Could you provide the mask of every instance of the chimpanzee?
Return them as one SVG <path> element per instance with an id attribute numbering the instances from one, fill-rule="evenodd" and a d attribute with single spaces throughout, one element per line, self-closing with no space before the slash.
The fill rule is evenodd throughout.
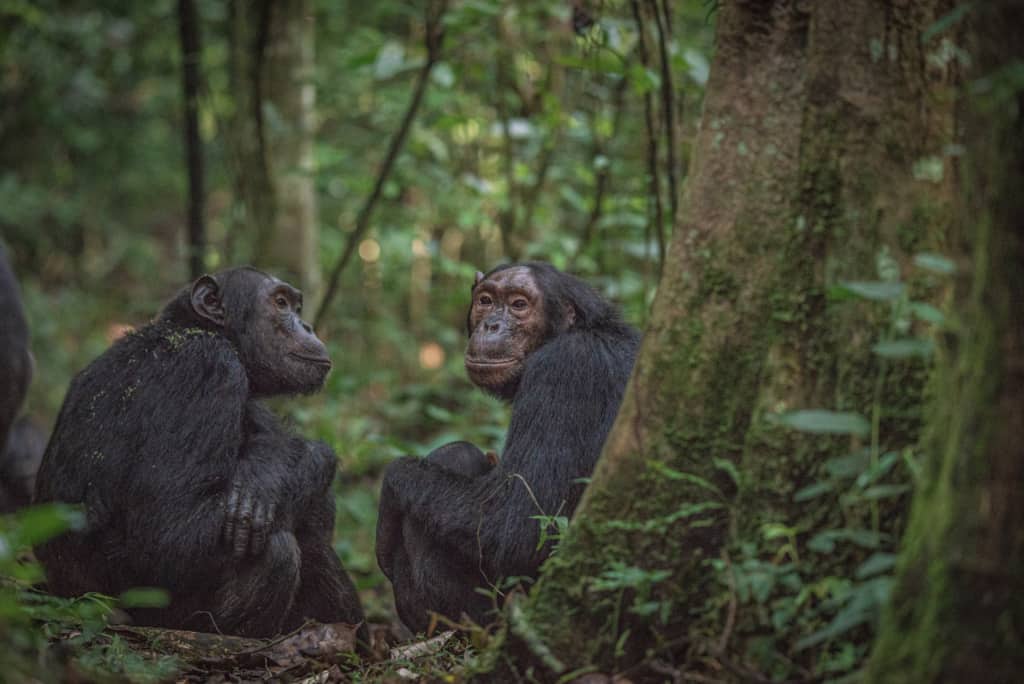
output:
<path id="1" fill-rule="evenodd" d="M 47 436 L 41 427 L 27 415 L 22 415 L 14 422 L 9 431 L 6 446 L 0 454 L 0 513 L 10 513 L 30 504 L 34 488 L 36 474 L 47 443 Z"/>
<path id="2" fill-rule="evenodd" d="M 21 298 L 19 285 L 8 260 L 6 249 L 0 242 L 0 454 L 6 443 L 9 431 L 24 400 L 33 372 L 33 364 L 29 343 L 29 332 Z"/>
<path id="3" fill-rule="evenodd" d="M 10 512 L 26 504 L 32 489 L 25 490 L 38 464 L 38 454 L 25 453 L 20 447 L 34 445 L 21 438 L 32 436 L 27 432 L 29 423 L 16 429 L 15 419 L 25 398 L 33 372 L 33 359 L 30 351 L 29 332 L 18 283 L 8 260 L 6 248 L 0 243 L 0 512 Z M 9 441 L 15 442 L 16 449 L 12 450 L 8 445 Z"/>
<path id="4" fill-rule="evenodd" d="M 464 613 L 478 623 L 488 623 L 495 603 L 477 588 L 492 589 L 507 577 L 534 577 L 552 548 L 549 542 L 538 547 L 543 516 L 572 516 L 617 413 L 638 348 L 639 332 L 624 322 L 616 308 L 580 280 L 540 261 L 500 266 L 486 275 L 477 273 L 467 318 L 468 344 L 464 362 L 471 380 L 485 391 L 512 403 L 512 415 L 503 453 L 495 466 L 488 468 L 484 454 L 465 442 L 448 445 L 426 458 L 403 457 L 390 464 L 384 477 L 377 531 L 377 563 L 392 582 L 400 618 L 413 631 L 423 631 L 429 624 L 431 611 L 458 621 Z"/>
<path id="5" fill-rule="evenodd" d="M 354 587 L 331 547 L 335 508 L 330 488 L 337 463 L 329 446 L 293 435 L 258 399 L 276 395 L 314 392 L 321 388 L 331 364 L 324 346 L 301 316 L 302 294 L 291 285 L 245 266 L 200 277 L 169 302 L 155 321 L 124 337 L 76 376 L 67 394 L 37 477 L 36 500 L 85 504 L 86 528 L 63 535 L 37 548 L 52 592 L 67 596 L 96 591 L 115 595 L 131 587 L 156 586 L 169 591 L 170 606 L 133 610 L 132 617 L 141 624 L 263 637 L 298 627 L 306 617 L 323 622 L 361 623 L 364 616 Z"/>

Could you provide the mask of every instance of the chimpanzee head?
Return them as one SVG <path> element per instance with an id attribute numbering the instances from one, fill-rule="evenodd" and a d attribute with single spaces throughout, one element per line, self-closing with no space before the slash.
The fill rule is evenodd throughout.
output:
<path id="1" fill-rule="evenodd" d="M 486 391 L 504 399 L 513 399 L 528 356 L 555 336 L 574 330 L 587 328 L 610 316 L 617 316 L 615 309 L 585 283 L 542 262 L 525 262 L 497 267 L 486 275 L 478 272 L 472 289 L 472 300 L 467 317 L 467 331 L 470 336 L 465 355 L 465 366 L 472 382 Z"/>
<path id="2" fill-rule="evenodd" d="M 302 293 L 291 285 L 252 268 L 242 267 L 200 277 L 165 310 L 164 319 L 178 319 L 184 314 L 188 321 L 219 332 L 233 342 L 239 353 L 249 379 L 251 391 L 257 396 L 315 392 L 321 388 L 331 365 L 326 348 L 307 323 L 300 318 L 302 307 Z"/>

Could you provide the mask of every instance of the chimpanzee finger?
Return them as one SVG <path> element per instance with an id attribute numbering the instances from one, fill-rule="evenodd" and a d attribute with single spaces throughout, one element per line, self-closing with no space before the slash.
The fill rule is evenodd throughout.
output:
<path id="1" fill-rule="evenodd" d="M 252 556 L 258 556 L 262 551 L 266 542 L 269 519 L 267 507 L 258 501 L 254 506 L 253 511 L 252 532 L 249 551 Z"/>
<path id="2" fill-rule="evenodd" d="M 223 530 L 223 536 L 224 540 L 229 546 L 233 546 L 235 531 L 237 511 L 240 496 L 238 487 L 232 487 L 227 500 L 225 514 L 225 520 Z"/>
<path id="3" fill-rule="evenodd" d="M 239 508 L 238 522 L 235 534 L 234 545 L 234 558 L 239 559 L 243 557 L 248 546 L 252 522 L 253 497 L 245 496 Z"/>

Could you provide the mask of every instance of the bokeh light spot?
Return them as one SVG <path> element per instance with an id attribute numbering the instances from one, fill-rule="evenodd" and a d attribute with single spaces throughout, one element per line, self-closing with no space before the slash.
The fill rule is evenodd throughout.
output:
<path id="1" fill-rule="evenodd" d="M 435 342 L 428 342 L 421 346 L 419 352 L 419 361 L 422 368 L 432 370 L 440 368 L 443 364 L 445 359 L 445 354 L 443 348 Z"/>
<path id="2" fill-rule="evenodd" d="M 380 245 L 376 240 L 369 238 L 362 241 L 359 246 L 358 251 L 359 256 L 364 262 L 373 263 L 379 259 L 381 251 Z"/>

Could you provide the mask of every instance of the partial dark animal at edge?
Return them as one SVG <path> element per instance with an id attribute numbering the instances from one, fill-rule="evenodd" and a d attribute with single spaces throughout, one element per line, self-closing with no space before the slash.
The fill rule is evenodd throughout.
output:
<path id="1" fill-rule="evenodd" d="M 6 248 L 0 243 L 0 513 L 12 512 L 29 503 L 32 484 L 46 438 L 37 426 L 26 417 L 17 417 L 24 401 L 33 373 L 34 362 L 30 350 L 30 334 L 22 302 L 20 287 L 8 259 Z"/>
<path id="2" fill-rule="evenodd" d="M 337 465 L 329 446 L 294 435 L 258 399 L 271 396 L 319 391 L 331 365 L 325 347 L 301 317 L 302 293 L 286 283 L 248 267 L 201 277 L 170 301 L 154 322 L 122 338 L 75 377 L 65 399 L 37 477 L 36 500 L 85 504 L 86 527 L 39 546 L 35 552 L 46 568 L 49 590 L 68 597 L 92 591 L 115 595 L 133 587 L 161 587 L 170 593 L 168 607 L 131 610 L 138 624 L 264 637 L 297 628 L 307 618 L 325 622 L 362 623 L 363 613 L 354 586 L 331 547 L 335 508 L 330 487 Z"/>
<path id="3" fill-rule="evenodd" d="M 482 625 L 493 619 L 494 601 L 476 589 L 491 591 L 509 576 L 534 578 L 552 548 L 550 542 L 538 547 L 541 522 L 535 516 L 572 516 L 590 476 L 618 411 L 639 344 L 639 332 L 622 320 L 618 309 L 582 281 L 540 261 L 500 266 L 486 275 L 477 274 L 467 319 L 468 342 L 465 363 L 470 379 L 482 389 L 512 404 L 512 414 L 503 453 L 495 466 L 476 446 L 463 442 L 447 445 L 423 458 L 403 457 L 390 464 L 383 479 L 376 543 L 378 564 L 392 582 L 399 617 L 414 632 L 428 629 L 431 611 L 457 621 L 465 614 Z"/>

